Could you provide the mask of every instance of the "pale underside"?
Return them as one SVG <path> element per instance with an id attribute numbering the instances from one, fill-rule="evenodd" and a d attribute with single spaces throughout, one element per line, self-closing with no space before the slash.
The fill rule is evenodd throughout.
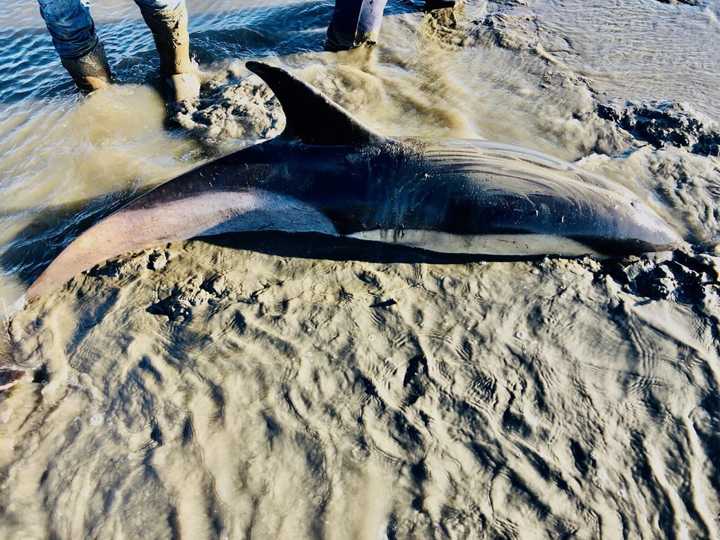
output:
<path id="1" fill-rule="evenodd" d="M 250 190 L 241 192 L 208 192 L 146 208 L 129 207 L 114 214 L 84 232 L 63 251 L 28 290 L 27 297 L 34 298 L 61 285 L 79 273 L 118 255 L 153 247 L 169 242 L 194 238 L 252 231 L 275 231 L 295 233 L 317 233 L 334 236 L 341 236 L 331 221 L 321 212 L 298 199 L 261 190 Z M 348 237 L 419 248 L 442 253 L 457 254 L 512 256 L 552 254 L 571 256 L 594 253 L 588 247 L 570 239 L 552 235 L 524 234 L 480 235 L 455 235 L 440 231 L 420 230 L 372 230 L 353 234 Z"/>
<path id="2" fill-rule="evenodd" d="M 547 234 L 499 234 L 477 235 L 456 235 L 438 231 L 409 229 L 401 232 L 382 230 L 363 231 L 348 236 L 357 239 L 397 244 L 441 253 L 504 256 L 536 256 L 550 254 L 566 256 L 599 255 L 586 245 L 565 237 Z"/>

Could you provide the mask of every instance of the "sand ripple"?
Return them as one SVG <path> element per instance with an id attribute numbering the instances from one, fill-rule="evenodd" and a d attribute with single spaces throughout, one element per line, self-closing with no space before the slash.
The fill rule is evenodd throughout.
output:
<path id="1" fill-rule="evenodd" d="M 560 261 L 442 266 L 329 262 L 281 258 L 190 242 L 160 252 L 129 257 L 71 283 L 65 290 L 21 313 L 11 327 L 22 365 L 34 368 L 36 382 L 23 384 L 2 406 L 3 447 L 0 534 L 4 537 L 153 537 L 234 538 L 238 537 L 441 538 L 572 536 L 581 537 L 712 537 L 717 529 L 719 430 L 717 318 L 720 313 L 718 258 L 706 256 L 702 265 L 689 268 L 684 254 L 630 264 Z M 668 293 L 667 273 L 676 281 Z M 694 297 L 679 295 L 694 286 Z"/>

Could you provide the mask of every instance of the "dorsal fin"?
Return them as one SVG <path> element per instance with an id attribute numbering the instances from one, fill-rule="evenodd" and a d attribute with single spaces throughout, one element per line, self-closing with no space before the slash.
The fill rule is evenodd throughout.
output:
<path id="1" fill-rule="evenodd" d="M 282 137 L 297 138 L 306 144 L 333 145 L 355 145 L 383 141 L 383 137 L 374 133 L 355 119 L 344 109 L 310 86 L 281 68 L 258 62 L 250 61 L 245 64 L 248 69 L 262 78 L 274 93 L 280 102 L 286 116 L 286 127 Z"/>

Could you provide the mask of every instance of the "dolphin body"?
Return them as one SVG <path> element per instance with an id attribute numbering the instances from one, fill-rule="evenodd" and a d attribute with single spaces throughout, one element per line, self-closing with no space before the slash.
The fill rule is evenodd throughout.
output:
<path id="1" fill-rule="evenodd" d="M 547 255 L 615 255 L 666 250 L 682 241 L 675 231 L 630 191 L 617 184 L 537 152 L 501 144 L 478 141 L 425 142 L 417 140 L 396 140 L 373 133 L 339 106 L 281 68 L 250 61 L 246 66 L 269 85 L 282 105 L 287 121 L 283 135 L 198 167 L 146 193 L 86 230 L 65 248 L 30 287 L 25 297 L 30 300 L 58 287 L 77 274 L 115 256 L 183 239 L 251 231 L 277 231 L 341 236 L 415 247 L 440 253 L 512 257 Z"/>

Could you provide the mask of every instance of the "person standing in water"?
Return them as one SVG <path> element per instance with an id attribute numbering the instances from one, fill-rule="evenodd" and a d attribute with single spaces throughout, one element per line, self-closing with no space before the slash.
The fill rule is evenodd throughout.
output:
<path id="1" fill-rule="evenodd" d="M 103 46 L 97 35 L 89 7 L 89 0 L 38 0 L 41 13 L 62 63 L 81 91 L 88 93 L 105 87 L 113 80 Z M 194 100 L 199 95 L 200 81 L 189 54 L 188 14 L 184 0 L 135 0 L 147 25 L 152 33 L 160 59 L 161 74 L 167 85 L 168 101 L 179 105 Z"/>
<path id="2" fill-rule="evenodd" d="M 365 45 L 372 45 L 377 42 L 382 22 L 383 15 L 387 0 L 336 0 L 332 18 L 327 31 L 326 49 L 332 51 L 346 50 Z M 429 10 L 455 7 L 459 0 L 424 0 L 425 8 Z"/>

